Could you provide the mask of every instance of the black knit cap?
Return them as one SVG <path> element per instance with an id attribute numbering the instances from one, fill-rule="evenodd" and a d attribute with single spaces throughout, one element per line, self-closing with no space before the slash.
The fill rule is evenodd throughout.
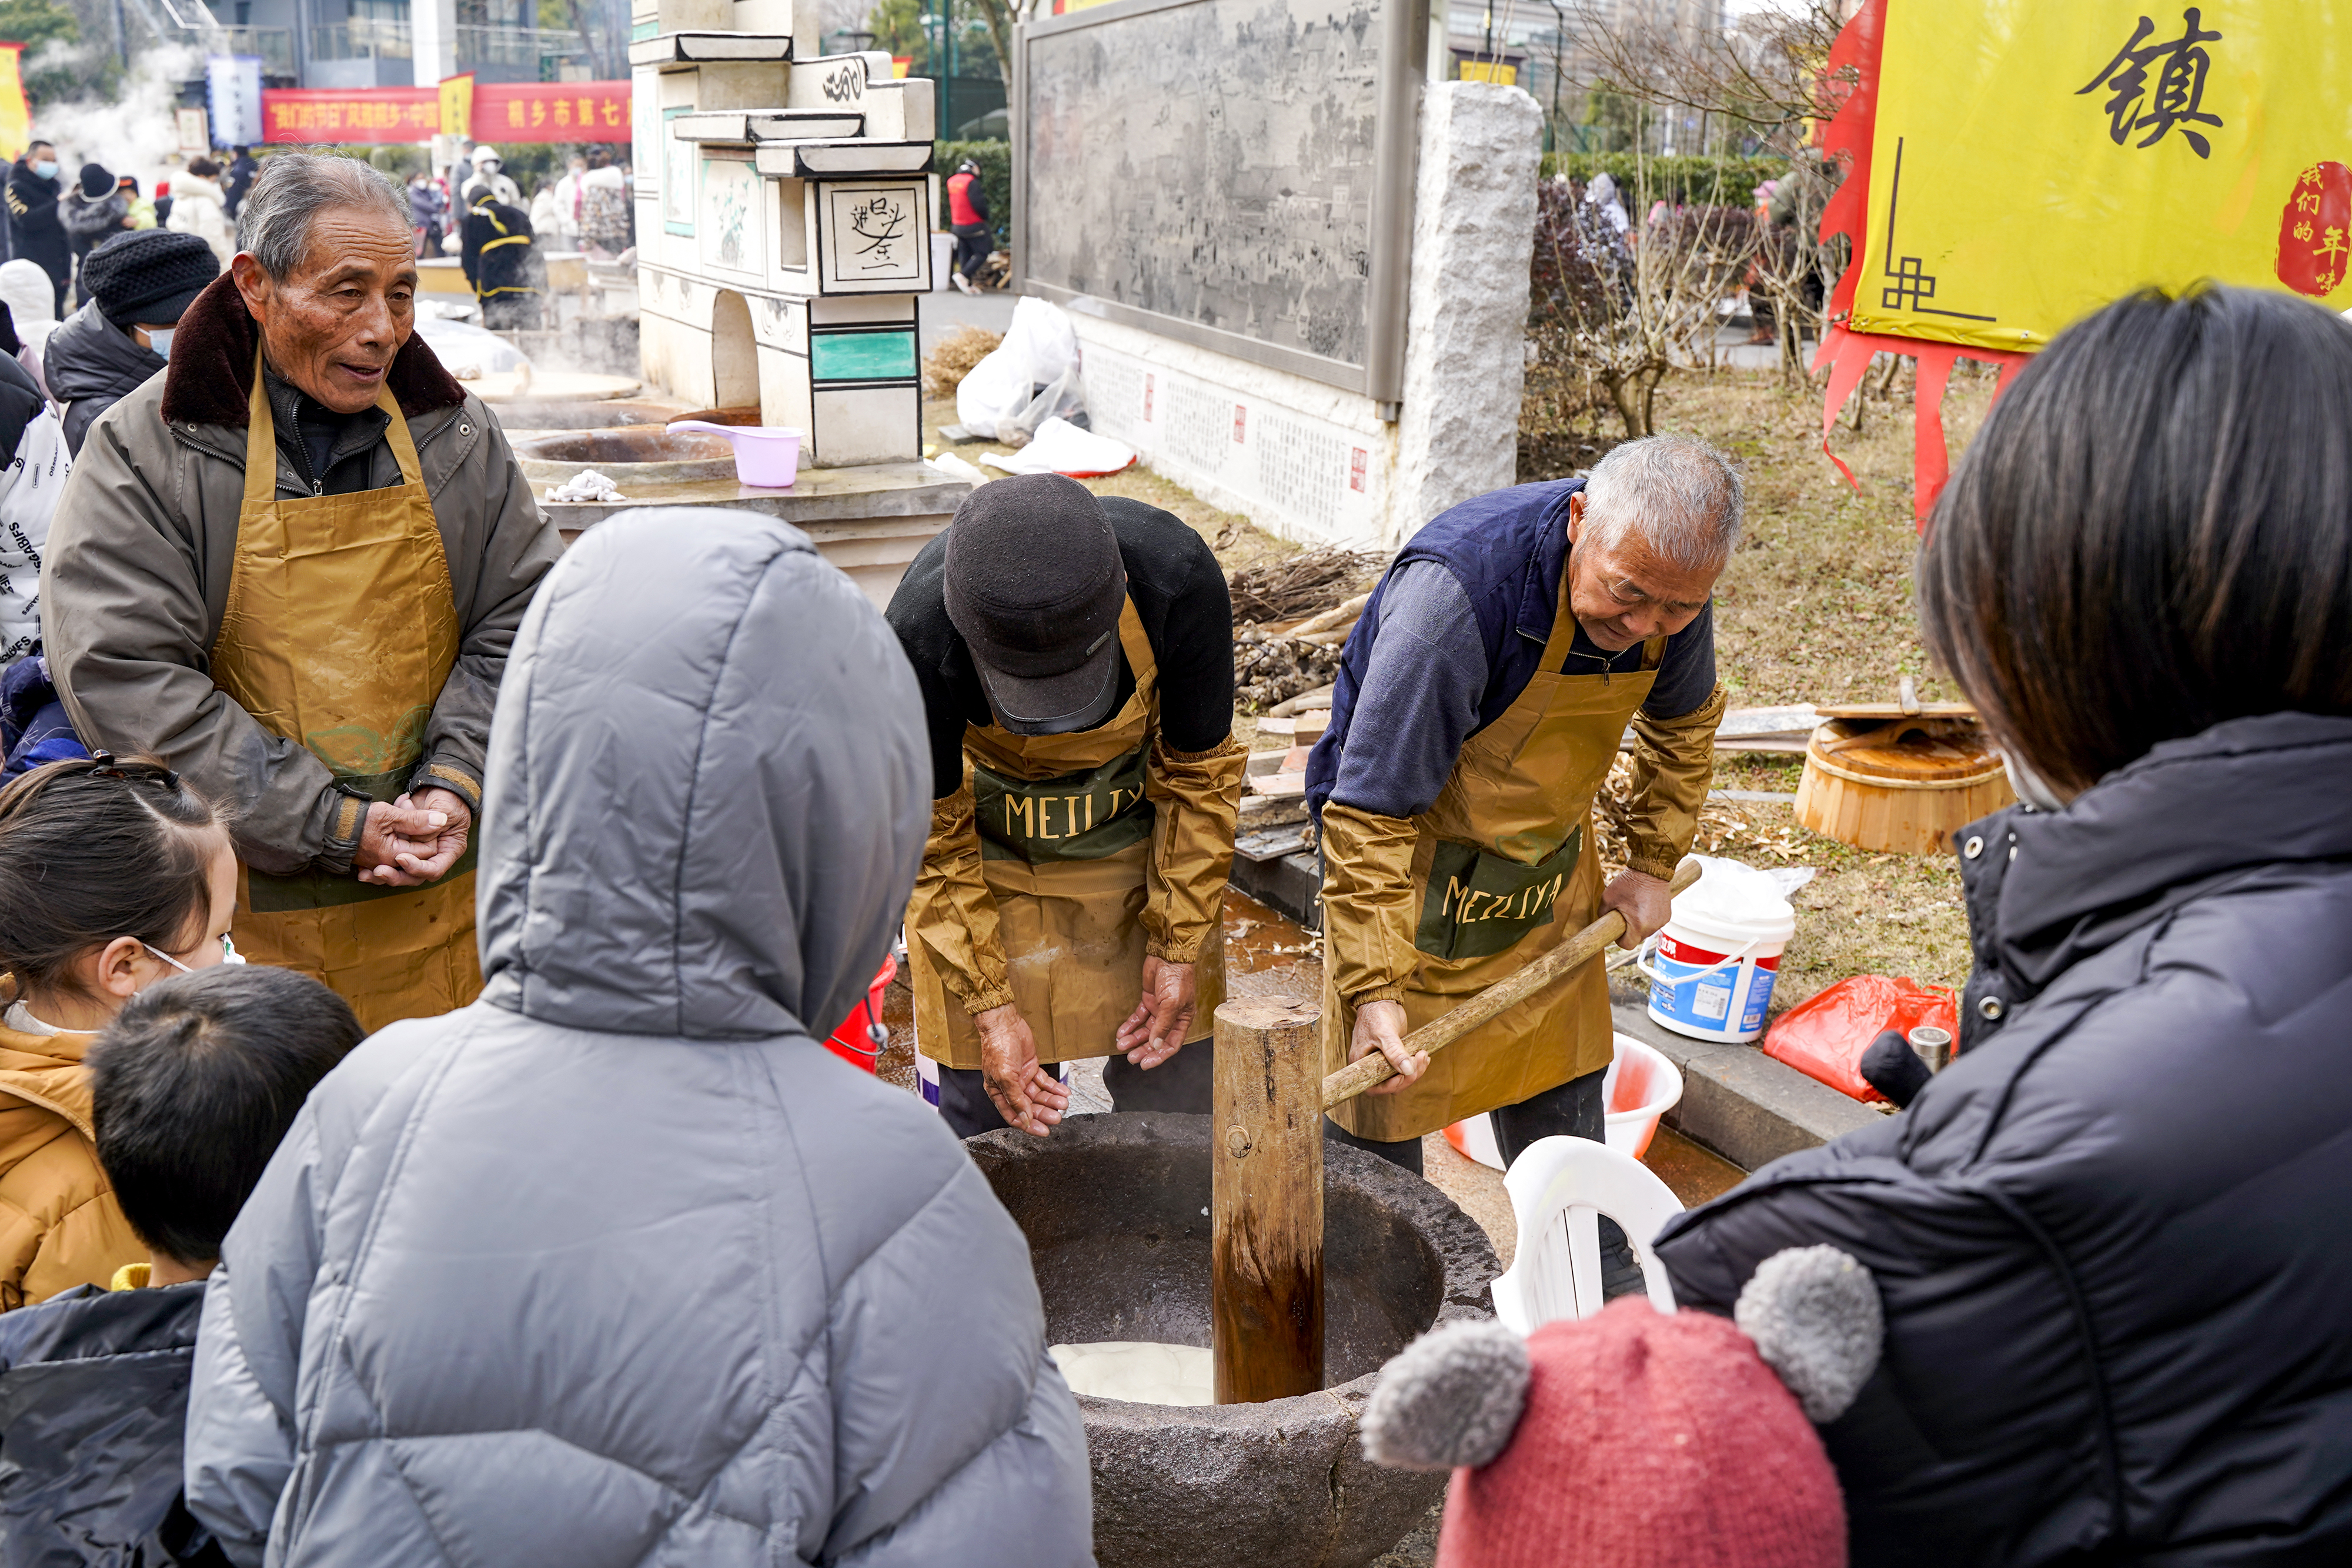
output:
<path id="1" fill-rule="evenodd" d="M 87 199 L 100 199 L 111 194 L 118 188 L 115 176 L 100 165 L 92 162 L 83 165 L 78 180 L 83 194 Z"/>
<path id="2" fill-rule="evenodd" d="M 1012 476 L 974 488 L 959 508 L 948 535 L 944 589 L 947 613 L 970 650 L 999 722 L 1017 734 L 1066 734 L 1101 723 L 1117 691 L 1120 646 L 1118 633 L 1127 581 L 1118 540 L 1095 496 L 1075 481 L 1058 475 Z"/>
<path id="3" fill-rule="evenodd" d="M 219 275 L 219 264 L 208 244 L 197 235 L 162 230 L 142 230 L 124 234 L 93 249 L 82 263 L 81 283 L 108 320 L 118 327 L 175 324 L 196 296 Z"/>

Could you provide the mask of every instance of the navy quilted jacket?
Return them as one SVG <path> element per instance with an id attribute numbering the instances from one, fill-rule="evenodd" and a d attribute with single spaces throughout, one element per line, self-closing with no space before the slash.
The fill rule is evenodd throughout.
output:
<path id="1" fill-rule="evenodd" d="M 1828 1240 L 1861 1259 L 1878 1277 L 1889 1325 L 1885 1362 L 1853 1409 L 1822 1432 L 1845 1489 L 1855 1564 L 2352 1563 L 2352 720 L 2286 713 L 2234 720 L 2156 749 L 2053 813 L 2003 810 L 1959 835 L 1977 969 L 1966 993 L 1967 1049 L 1899 1117 L 1774 1164 L 1727 1196 L 1669 1224 L 1660 1249 L 1686 1303 L 1725 1312 L 1757 1263 L 1780 1249 Z"/>

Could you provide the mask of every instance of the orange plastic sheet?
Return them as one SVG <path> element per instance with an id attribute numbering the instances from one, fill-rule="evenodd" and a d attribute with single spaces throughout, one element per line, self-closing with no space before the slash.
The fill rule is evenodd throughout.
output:
<path id="1" fill-rule="evenodd" d="M 1882 1032 L 1890 1029 L 1906 1035 L 1921 1025 L 1935 1026 L 1958 1038 L 1957 1009 L 1952 991 L 1904 977 L 1864 973 L 1838 982 L 1790 1010 L 1774 1024 L 1762 1045 L 1764 1053 L 1858 1101 L 1875 1102 L 1885 1098 L 1861 1076 L 1861 1057 Z"/>

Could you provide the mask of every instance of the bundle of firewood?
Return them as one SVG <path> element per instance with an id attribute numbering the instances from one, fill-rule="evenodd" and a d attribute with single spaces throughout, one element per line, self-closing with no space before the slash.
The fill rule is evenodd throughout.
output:
<path id="1" fill-rule="evenodd" d="M 1385 562 L 1381 556 L 1331 548 L 1304 551 L 1229 573 L 1228 583 L 1235 624 L 1292 622 L 1327 609 L 1366 589 Z"/>
<path id="2" fill-rule="evenodd" d="M 1236 705 L 1245 712 L 1259 712 L 1297 695 L 1330 684 L 1337 674 L 1339 647 L 1307 643 L 1255 625 L 1235 629 Z"/>

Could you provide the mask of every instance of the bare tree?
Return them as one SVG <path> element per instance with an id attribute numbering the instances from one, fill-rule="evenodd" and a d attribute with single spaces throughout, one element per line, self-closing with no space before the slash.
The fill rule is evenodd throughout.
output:
<path id="1" fill-rule="evenodd" d="M 1825 75 L 1822 65 L 1844 22 L 1843 0 L 1790 0 L 1748 13 L 1726 29 L 1689 29 L 1651 12 L 1602 0 L 1572 0 L 1591 85 L 1654 104 L 1675 106 L 1746 128 L 1769 148 L 1790 155 L 1801 150 L 1806 121 L 1822 120 L 1835 111 L 1854 83 L 1852 71 Z"/>
<path id="2" fill-rule="evenodd" d="M 1630 246 L 1598 207 L 1577 200 L 1567 180 L 1554 179 L 1541 187 L 1531 278 L 1529 337 L 1536 349 L 1528 383 L 1535 398 L 1552 402 L 1556 414 L 1571 414 L 1576 397 L 1605 399 L 1631 439 L 1653 434 L 1656 386 L 1678 366 L 1712 365 L 1717 305 L 1745 272 L 1757 242 L 1754 214 L 1737 206 L 1695 204 L 1666 208 L 1657 223 L 1642 222 Z M 1652 204 L 1645 162 L 1640 162 L 1632 199 L 1634 213 L 1645 214 Z"/>

